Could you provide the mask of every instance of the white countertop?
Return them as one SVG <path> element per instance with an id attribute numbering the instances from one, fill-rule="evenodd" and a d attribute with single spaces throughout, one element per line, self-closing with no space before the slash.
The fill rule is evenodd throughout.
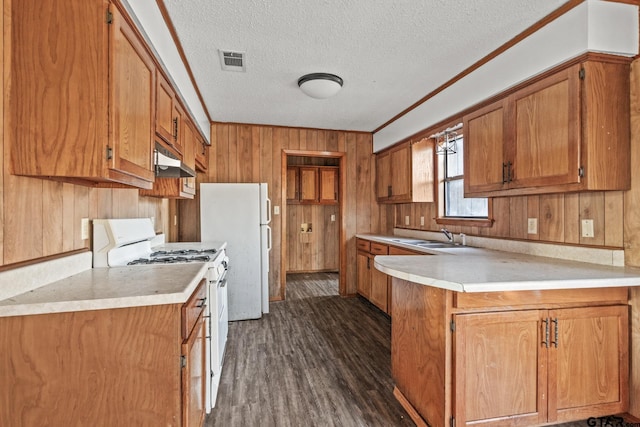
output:
<path id="1" fill-rule="evenodd" d="M 138 265 L 106 268 L 91 268 L 91 251 L 78 256 L 63 258 L 46 263 L 36 264 L 12 271 L 4 272 L 1 278 L 10 281 L 31 276 L 35 273 L 40 283 L 20 283 L 0 297 L 0 317 L 129 307 L 150 305 L 179 304 L 186 302 L 206 273 L 210 264 L 201 262 L 173 264 Z M 195 249 L 199 250 L 214 249 L 221 250 L 226 247 L 226 242 L 181 242 L 163 244 L 152 247 L 153 251 L 166 250 Z M 69 274 L 63 275 L 65 269 Z"/>
<path id="2" fill-rule="evenodd" d="M 148 305 L 177 304 L 186 302 L 208 269 L 208 263 L 186 263 L 169 265 L 138 265 L 134 266 L 90 269 L 7 299 L 0 301 L 0 317 L 9 316 L 117 308 Z"/>
<path id="3" fill-rule="evenodd" d="M 417 283 L 462 292 L 479 292 L 564 289 L 595 288 L 625 286 L 640 286 L 640 269 L 625 267 L 617 267 L 505 252 L 465 246 L 423 250 L 434 255 L 403 256 L 399 255 L 385 256 L 379 255 L 374 258 L 374 266 L 379 270 L 391 276 Z M 419 248 L 393 241 L 398 236 L 370 236 L 362 235 L 358 237 L 404 247 L 415 250 Z"/>

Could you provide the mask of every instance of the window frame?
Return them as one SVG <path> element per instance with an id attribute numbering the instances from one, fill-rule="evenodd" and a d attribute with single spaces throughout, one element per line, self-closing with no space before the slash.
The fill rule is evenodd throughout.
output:
<path id="1" fill-rule="evenodd" d="M 435 222 L 440 225 L 479 227 L 492 227 L 494 222 L 493 213 L 493 199 L 488 197 L 487 200 L 487 217 L 453 217 L 445 215 L 445 182 L 447 182 L 464 179 L 464 169 L 462 175 L 458 175 L 454 177 L 446 177 L 446 156 L 441 155 L 436 153 L 436 149 L 434 147 L 434 166 L 436 170 L 437 184 L 435 187 L 437 211 Z M 446 126 L 442 126 L 442 130 L 461 122 L 463 120 L 458 120 Z M 462 130 L 463 145 L 464 143 L 464 128 Z"/>

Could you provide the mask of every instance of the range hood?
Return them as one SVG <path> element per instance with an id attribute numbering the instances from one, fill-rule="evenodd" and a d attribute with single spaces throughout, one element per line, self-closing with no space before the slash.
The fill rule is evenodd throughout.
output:
<path id="1" fill-rule="evenodd" d="M 194 177 L 196 176 L 195 171 L 186 165 L 172 153 L 169 150 L 157 143 L 155 144 L 154 156 L 155 176 L 161 178 L 171 178 Z"/>

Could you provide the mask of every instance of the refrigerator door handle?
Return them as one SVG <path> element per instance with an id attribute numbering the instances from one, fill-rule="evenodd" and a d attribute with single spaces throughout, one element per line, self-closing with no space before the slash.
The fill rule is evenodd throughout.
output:
<path id="1" fill-rule="evenodd" d="M 270 226 L 266 226 L 267 232 L 267 251 L 271 251 L 272 247 L 272 230 Z"/>
<path id="2" fill-rule="evenodd" d="M 267 205 L 267 217 L 266 222 L 268 225 L 271 221 L 271 202 L 270 198 L 267 197 L 266 199 Z"/>

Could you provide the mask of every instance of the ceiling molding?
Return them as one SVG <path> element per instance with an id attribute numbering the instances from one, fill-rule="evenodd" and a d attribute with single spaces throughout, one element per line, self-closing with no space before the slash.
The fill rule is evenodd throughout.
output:
<path id="1" fill-rule="evenodd" d="M 185 67 L 196 92 L 197 96 L 201 103 L 209 122 L 212 122 L 211 116 L 209 112 L 203 97 L 196 81 L 189 63 L 184 52 L 184 50 L 177 35 L 175 28 L 166 8 L 163 0 L 156 0 L 158 7 L 178 51 L 180 57 Z"/>
<path id="2" fill-rule="evenodd" d="M 571 0 L 517 35 L 492 52 L 470 66 L 401 112 L 373 130 L 373 134 L 379 131 L 438 94 L 479 68 L 506 51 L 545 26 L 571 10 L 586 0 Z"/>

